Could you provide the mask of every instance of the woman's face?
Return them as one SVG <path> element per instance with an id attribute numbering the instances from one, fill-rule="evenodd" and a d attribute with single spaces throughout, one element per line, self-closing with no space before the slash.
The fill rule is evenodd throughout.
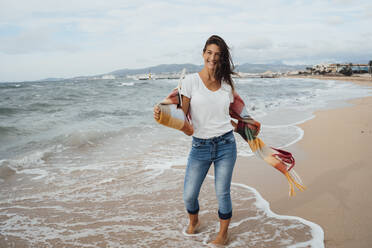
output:
<path id="1" fill-rule="evenodd" d="M 213 70 L 215 69 L 218 62 L 220 58 L 220 50 L 218 46 L 214 44 L 211 44 L 207 46 L 205 51 L 203 54 L 203 55 L 205 66 L 206 67 Z"/>

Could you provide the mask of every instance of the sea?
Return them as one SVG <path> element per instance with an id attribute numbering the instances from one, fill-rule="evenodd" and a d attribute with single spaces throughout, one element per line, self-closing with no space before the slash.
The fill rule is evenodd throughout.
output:
<path id="1" fill-rule="evenodd" d="M 184 230 L 188 221 L 182 198 L 184 168 L 191 145 L 191 138 L 176 130 L 160 125 L 153 120 L 153 106 L 167 96 L 179 83 L 178 79 L 139 80 L 125 78 L 121 79 L 97 79 L 0 83 L 0 247 L 204 247 L 218 231 L 217 206 L 212 175 L 208 176 L 203 185 L 200 196 L 202 227 L 197 236 L 184 236 Z M 371 95 L 371 89 L 348 82 L 297 78 L 236 78 L 235 82 L 236 90 L 245 101 L 249 113 L 262 124 L 261 138 L 271 146 L 284 148 L 301 140 L 305 131 L 296 125 L 313 118 L 316 110 L 347 106 L 347 100 Z M 267 201 L 251 186 L 233 183 L 231 191 L 233 202 L 234 215 L 230 227 L 231 236 L 228 247 L 324 247 L 324 235 L 322 226 L 296 216 L 281 216 L 272 212 Z M 248 145 L 237 135 L 238 156 L 246 157 L 253 156 Z"/>

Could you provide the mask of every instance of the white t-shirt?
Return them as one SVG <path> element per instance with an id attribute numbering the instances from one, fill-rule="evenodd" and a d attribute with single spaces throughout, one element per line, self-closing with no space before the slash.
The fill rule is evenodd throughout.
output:
<path id="1" fill-rule="evenodd" d="M 198 73 L 188 75 L 183 79 L 180 92 L 183 95 L 191 99 L 190 102 L 190 113 L 194 130 L 193 136 L 202 139 L 206 139 L 222 135 L 227 132 L 233 130 L 230 120 L 229 109 L 230 103 L 233 102 L 233 95 L 231 86 L 225 82 L 222 82 L 221 88 L 216 91 L 209 90 L 204 84 Z"/>

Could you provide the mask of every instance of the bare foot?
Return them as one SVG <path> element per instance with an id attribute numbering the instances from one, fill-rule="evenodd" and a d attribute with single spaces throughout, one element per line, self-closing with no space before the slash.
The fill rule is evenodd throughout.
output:
<path id="1" fill-rule="evenodd" d="M 198 230 L 197 230 L 200 226 L 200 222 L 198 219 L 198 222 L 194 225 L 193 226 L 190 222 L 189 225 L 186 231 L 187 234 L 196 234 Z"/>
<path id="2" fill-rule="evenodd" d="M 211 242 L 211 244 L 216 245 L 226 245 L 228 242 L 228 237 L 227 233 L 225 234 L 218 234 L 214 241 Z"/>

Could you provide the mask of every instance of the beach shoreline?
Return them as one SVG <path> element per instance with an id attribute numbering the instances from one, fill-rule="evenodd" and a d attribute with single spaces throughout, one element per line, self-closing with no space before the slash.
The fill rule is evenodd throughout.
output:
<path id="1" fill-rule="evenodd" d="M 26 247 L 80 247 L 84 246 L 111 247 L 138 245 L 145 247 L 200 247 L 216 235 L 218 226 L 217 204 L 212 177 L 208 177 L 202 187 L 200 199 L 203 228 L 199 236 L 192 238 L 185 238 L 181 231 L 188 225 L 182 197 L 185 164 L 190 145 L 190 138 L 177 131 L 160 126 L 152 118 L 152 109 L 143 112 L 140 106 L 149 105 L 161 95 L 166 95 L 169 88 L 174 87 L 175 81 L 163 81 L 165 87 L 157 87 L 159 82 L 133 83 L 129 79 L 123 82 L 93 81 L 76 84 L 61 82 L 57 84 L 41 83 L 31 87 L 27 83 L 16 85 L 6 85 L 9 99 L 13 98 L 16 103 L 29 106 L 26 116 L 24 107 L 8 112 L 5 120 L 16 123 L 13 130 L 25 130 L 34 135 L 28 137 L 21 132 L 10 144 L 16 148 L 13 156 L 0 161 L 1 183 L 0 216 L 1 222 L 0 247 L 17 246 Z M 370 104 L 368 98 L 361 98 L 361 107 L 354 108 L 348 104 L 339 103 L 344 94 L 348 99 L 367 95 L 367 87 L 358 87 L 349 83 L 341 83 L 339 88 L 335 81 L 283 79 L 247 79 L 239 84 L 239 92 L 251 92 L 253 86 L 260 97 L 249 103 L 248 109 L 255 107 L 269 110 L 265 119 L 256 118 L 263 123 L 265 143 L 281 146 L 293 153 L 297 161 L 296 170 L 302 177 L 308 189 L 289 199 L 287 181 L 283 175 L 261 160 L 250 155 L 250 147 L 237 135 L 238 157 L 231 190 L 233 205 L 233 217 L 230 228 L 230 247 L 323 247 L 324 235 L 327 247 L 338 247 L 345 242 L 345 247 L 368 247 L 369 238 L 368 191 L 370 173 L 364 164 L 368 159 L 369 122 L 364 117 L 369 115 Z M 330 101 L 353 108 L 351 113 L 345 112 L 332 116 L 332 112 L 342 108 L 318 111 L 311 121 L 312 109 L 324 109 Z M 300 108 L 293 113 L 291 108 L 276 112 L 269 109 L 273 106 L 296 107 Z M 74 98 L 59 98 L 62 91 L 67 95 L 82 92 Z M 328 117 L 342 124 L 334 130 Z M 138 98 L 136 93 L 140 90 L 146 93 L 148 99 Z M 354 142 L 364 142 L 361 149 L 354 150 Z M 324 152 L 329 147 L 325 138 L 332 137 L 332 148 Z M 37 94 L 48 96 L 48 99 L 29 97 Z M 283 136 L 280 126 L 291 129 Z M 297 127 L 295 123 L 301 123 L 306 135 Z M 351 143 L 344 145 L 340 133 Z M 138 126 L 145 119 L 151 124 L 144 126 Z M 10 148 L 2 147 L 3 154 L 7 155 Z M 47 100 L 58 104 L 49 106 L 44 104 Z M 38 127 L 46 127 L 46 132 L 39 133 Z M 98 95 L 102 95 L 101 101 L 92 101 Z M 28 125 L 31 120 L 35 120 L 35 127 Z M 365 125 L 361 131 L 356 123 Z M 344 147 L 353 155 L 351 160 Z M 21 122 L 18 114 L 25 115 Z M 50 115 L 58 109 L 57 116 Z M 93 103 L 86 108 L 88 100 Z M 335 132 L 328 136 L 329 129 Z M 254 99 L 248 93 L 247 99 Z M 284 95 L 283 101 L 276 103 Z M 68 126 L 63 120 L 69 120 Z M 352 129 L 359 132 L 348 132 Z"/>
<path id="2" fill-rule="evenodd" d="M 298 216 L 319 225 L 323 228 L 325 247 L 370 247 L 372 243 L 370 232 L 372 228 L 372 215 L 369 211 L 372 201 L 367 190 L 372 187 L 371 177 L 372 172 L 369 168 L 372 157 L 371 149 L 372 133 L 372 96 L 347 101 L 351 105 L 349 106 L 316 111 L 314 118 L 299 125 L 304 131 L 304 138 L 285 149 L 293 153 L 296 159 L 296 171 L 302 178 L 308 189 L 304 192 L 299 192 L 293 197 L 289 198 L 287 180 L 279 172 L 254 157 L 238 157 L 233 179 L 233 183 L 241 183 L 254 188 L 270 203 L 271 210 L 277 214 L 282 215 Z M 364 86 L 372 86 L 372 80 L 362 80 L 358 77 L 294 76 L 290 77 L 348 81 Z"/>

